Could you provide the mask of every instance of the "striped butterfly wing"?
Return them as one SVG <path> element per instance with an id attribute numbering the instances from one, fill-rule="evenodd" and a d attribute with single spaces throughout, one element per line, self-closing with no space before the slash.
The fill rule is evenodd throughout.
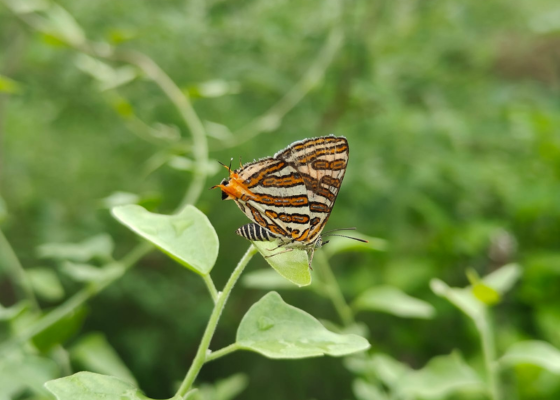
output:
<path id="1" fill-rule="evenodd" d="M 345 174 L 349 156 L 349 148 L 347 140 L 343 137 L 328 136 L 300 141 L 293 144 L 284 150 L 276 154 L 274 158 L 285 162 L 293 167 L 299 174 L 305 186 L 309 205 L 309 225 L 308 230 L 298 237 L 293 239 L 305 243 L 314 243 L 317 239 L 327 222 L 339 192 L 341 184 Z"/>
<path id="2" fill-rule="evenodd" d="M 304 181 L 295 167 L 285 161 L 272 158 L 266 158 L 243 166 L 240 170 L 236 171 L 250 195 L 234 199 L 241 210 L 253 221 L 260 226 L 285 240 L 300 236 L 305 231 L 309 228 L 310 217 L 306 186 Z M 267 241 L 272 235 L 265 236 L 266 232 L 260 231 L 254 227 L 248 227 L 251 237 L 263 236 Z"/>

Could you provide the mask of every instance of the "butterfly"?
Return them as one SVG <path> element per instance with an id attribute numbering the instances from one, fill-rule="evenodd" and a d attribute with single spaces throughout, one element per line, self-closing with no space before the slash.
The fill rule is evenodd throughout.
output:
<path id="1" fill-rule="evenodd" d="M 321 234 L 330 216 L 344 177 L 349 157 L 349 148 L 347 138 L 331 136 L 307 139 L 293 143 L 273 156 L 242 165 L 236 171 L 226 166 L 230 176 L 212 188 L 220 188 L 222 192 L 222 200 L 234 200 L 243 213 L 253 222 L 239 228 L 235 233 L 251 241 L 279 241 L 279 245 L 272 250 L 282 248 L 286 249 L 271 256 L 301 248 L 307 252 L 310 268 L 315 250 L 328 242 L 322 240 Z"/>

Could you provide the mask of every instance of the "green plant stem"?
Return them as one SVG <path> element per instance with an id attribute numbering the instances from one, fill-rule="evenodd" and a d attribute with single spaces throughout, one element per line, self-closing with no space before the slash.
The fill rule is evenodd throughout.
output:
<path id="1" fill-rule="evenodd" d="M 77 308 L 96 295 L 123 275 L 118 275 L 110 279 L 92 283 L 79 291 L 63 303 L 41 318 L 35 323 L 20 333 L 15 337 L 3 343 L 0 347 L 0 356 L 14 347 L 24 343 L 73 312 Z M 119 262 L 123 268 L 123 273 L 137 262 L 141 258 L 153 249 L 153 245 L 143 242 L 138 245 Z"/>
<path id="2" fill-rule="evenodd" d="M 216 303 L 216 302 L 218 298 L 218 294 L 216 288 L 210 275 L 204 275 L 202 277 L 208 289 L 214 303 Z"/>
<path id="3" fill-rule="evenodd" d="M 257 252 L 257 248 L 253 245 L 251 245 L 239 262 L 226 284 L 222 292 L 218 294 L 218 299 L 215 304 L 194 359 L 176 395 L 182 397 L 189 391 L 203 365 L 206 362 L 209 345 L 214 333 L 223 310 L 231 291 L 248 263 Z"/>
<path id="4" fill-rule="evenodd" d="M 346 301 L 330 266 L 330 264 L 324 252 L 319 250 L 315 254 L 314 259 L 318 261 L 320 265 L 317 269 L 321 277 L 321 282 L 324 287 L 325 292 L 333 304 L 344 326 L 349 326 L 355 323 L 354 315 L 351 308 Z"/>
<path id="5" fill-rule="evenodd" d="M 1 230 L 0 231 L 0 254 L 3 254 L 7 269 L 18 288 L 21 295 L 27 299 L 34 310 L 39 310 L 39 306 L 31 285 L 31 283 L 28 276 L 9 242 Z"/>
<path id="6" fill-rule="evenodd" d="M 209 362 L 224 356 L 240 349 L 237 343 L 233 343 L 219 350 L 209 353 L 206 357 L 205 362 Z"/>
<path id="7" fill-rule="evenodd" d="M 488 314 L 480 321 L 475 321 L 476 324 L 481 336 L 481 342 L 486 372 L 487 372 L 487 379 L 491 400 L 501 400 L 501 393 L 499 385 L 498 369 L 496 359 L 496 353 L 493 330 L 490 324 L 490 320 Z"/>

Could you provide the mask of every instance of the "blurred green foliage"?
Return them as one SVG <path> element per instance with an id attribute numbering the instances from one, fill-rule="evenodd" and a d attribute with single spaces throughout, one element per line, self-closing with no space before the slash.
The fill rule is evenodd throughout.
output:
<path id="1" fill-rule="evenodd" d="M 470 2 L 454 0 L 338 1 L 192 0 L 93 2 L 63 0 L 47 17 L 48 25 L 39 31 L 32 16 L 43 15 L 50 1 L 0 1 L 0 217 L 2 228 L 24 268 L 35 272 L 30 284 L 44 310 L 52 309 L 82 286 L 64 272 L 58 257 L 46 257 L 47 243 L 83 243 L 105 232 L 113 238 L 116 259 L 126 254 L 138 240 L 110 216 L 108 207 L 131 200 L 160 213 L 172 213 L 192 180 L 193 160 L 191 135 L 171 102 L 136 65 L 94 57 L 79 49 L 86 40 L 141 52 L 154 60 L 190 98 L 209 135 L 208 188 L 226 176 L 215 161 L 249 160 L 270 155 L 297 139 L 334 133 L 348 137 L 351 149 L 349 168 L 328 227 L 357 226 L 362 233 L 388 240 L 387 251 L 337 254 L 331 260 L 341 290 L 349 302 L 373 286 L 390 285 L 436 307 L 434 319 L 404 319 L 391 314 L 361 312 L 357 318 L 369 327 L 370 354 L 384 353 L 415 369 L 458 348 L 471 367 L 483 371 L 479 339 L 471 323 L 429 288 L 434 276 L 454 286 L 466 287 L 469 267 L 482 277 L 513 260 L 523 266 L 521 280 L 492 308 L 498 354 L 521 340 L 541 340 L 560 348 L 560 96 L 560 5 L 552 0 Z M 45 331 L 36 345 L 52 360 L 28 354 L 30 365 L 48 364 L 31 384 L 80 370 L 94 370 L 83 359 L 65 360 L 63 346 L 79 346 L 88 335 L 104 332 L 102 344 L 114 348 L 149 397 L 171 397 L 193 358 L 212 306 L 202 282 L 162 254 L 153 252 L 62 324 L 68 335 Z M 242 399 L 332 399 L 373 398 L 373 392 L 337 359 L 323 358 L 295 361 L 274 361 L 241 351 L 204 367 L 198 381 L 214 382 L 242 372 L 250 378 Z M 212 275 L 220 288 L 248 245 L 233 232 L 247 220 L 230 201 L 221 203 L 219 193 L 204 191 L 196 206 L 208 215 L 220 238 L 220 252 Z M 505 399 L 557 399 L 560 395 L 560 379 L 542 365 L 519 365 L 501 374 Z M 240 288 L 232 295 L 211 347 L 217 349 L 232 343 L 241 317 L 266 291 Z M 10 254 L 0 252 L 0 319 L 12 319 L 34 305 L 17 304 L 22 292 L 6 267 Z M 281 293 L 285 300 L 319 318 L 338 320 L 333 306 L 310 291 L 292 290 Z M 312 90 L 287 108 L 279 101 L 311 71 Z M 74 261 L 99 266 L 111 261 L 112 255 L 95 250 Z M 247 132 L 255 121 L 262 133 L 236 145 L 236 135 Z M 326 73 L 313 75 L 313 67 L 323 56 Z M 43 285 L 55 271 L 63 286 Z M 1 340 L 18 328 L 0 324 Z M 257 256 L 248 269 L 264 268 L 267 263 Z M 454 355 L 444 361 L 462 367 L 465 361 Z M 330 42 L 332 62 L 324 54 Z"/>

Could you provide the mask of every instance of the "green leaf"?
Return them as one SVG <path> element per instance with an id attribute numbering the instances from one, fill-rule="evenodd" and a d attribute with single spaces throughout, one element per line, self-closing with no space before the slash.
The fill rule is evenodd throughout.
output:
<path id="1" fill-rule="evenodd" d="M 503 294 L 510 290 L 520 277 L 522 273 L 521 267 L 517 264 L 508 264 L 489 274 L 481 280 L 488 286 L 492 288 L 500 294 Z"/>
<path id="2" fill-rule="evenodd" d="M 396 391 L 403 397 L 408 398 L 441 398 L 466 390 L 480 391 L 484 390 L 484 384 L 474 371 L 466 364 L 458 353 L 454 352 L 449 355 L 433 357 L 425 367 L 416 371 L 410 371 L 400 378 L 396 387 Z"/>
<path id="3" fill-rule="evenodd" d="M 369 241 L 366 243 L 361 242 L 345 238 L 337 237 L 329 238 L 329 243 L 325 245 L 324 250 L 328 257 L 341 253 L 359 251 L 384 251 L 388 249 L 388 244 L 386 240 L 365 235 L 355 231 L 352 232 L 347 235 Z M 344 232 L 340 232 L 340 234 L 345 234 Z"/>
<path id="4" fill-rule="evenodd" d="M 149 400 L 140 390 L 130 383 L 114 377 L 87 372 L 80 372 L 70 376 L 50 381 L 45 383 L 45 387 L 56 396 L 56 400 Z M 174 396 L 171 400 L 183 400 L 178 396 Z"/>
<path id="5" fill-rule="evenodd" d="M 52 301 L 61 300 L 64 296 L 64 290 L 57 275 L 52 269 L 39 267 L 37 268 L 27 269 L 27 273 L 32 287 L 38 296 L 46 300 Z"/>
<path id="6" fill-rule="evenodd" d="M 274 255 L 275 254 L 285 250 L 281 248 L 270 252 L 269 249 L 273 249 L 278 246 L 277 242 L 263 242 L 255 241 L 254 244 L 272 268 L 282 276 L 299 287 L 310 285 L 312 280 L 308 263 L 308 259 L 306 251 L 297 249 L 282 254 Z"/>
<path id="7" fill-rule="evenodd" d="M 433 292 L 439 296 L 444 297 L 477 323 L 480 323 L 486 320 L 485 306 L 477 299 L 469 288 L 466 289 L 452 288 L 439 279 L 432 279 L 430 285 Z"/>
<path id="8" fill-rule="evenodd" d="M 239 93 L 240 89 L 240 85 L 238 82 L 232 81 L 229 82 L 221 79 L 212 80 L 200 83 L 198 85 L 194 86 L 184 89 L 187 94 L 192 97 L 200 97 L 213 98 L 220 97 L 226 95 Z"/>
<path id="9" fill-rule="evenodd" d="M 131 204 L 138 204 L 141 198 L 138 194 L 127 192 L 117 191 L 106 197 L 101 199 L 101 203 L 104 208 L 110 209 L 114 207 L 119 206 Z"/>
<path id="10" fill-rule="evenodd" d="M 21 91 L 20 85 L 15 81 L 5 76 L 0 74 L 0 93 L 6 93 L 13 94 L 17 93 Z"/>
<path id="11" fill-rule="evenodd" d="M 511 346 L 500 360 L 501 363 L 505 365 L 514 365 L 527 364 L 539 366 L 555 374 L 560 375 L 560 350 L 544 341 L 531 340 L 529 341 L 522 341 Z"/>
<path id="12" fill-rule="evenodd" d="M 42 11 L 49 8 L 50 4 L 49 4 L 48 0 L 8 0 L 4 2 L 14 13 L 19 14 L 26 14 L 39 11 Z"/>
<path id="13" fill-rule="evenodd" d="M 238 396 L 248 385 L 248 379 L 246 375 L 241 373 L 239 373 L 218 381 L 214 385 L 203 384 L 198 388 L 197 392 L 192 394 L 188 399 L 197 400 L 231 400 Z"/>
<path id="14" fill-rule="evenodd" d="M 472 292 L 475 297 L 480 301 L 485 304 L 490 306 L 499 303 L 501 299 L 500 294 L 496 290 L 491 287 L 479 282 L 472 286 Z"/>
<path id="15" fill-rule="evenodd" d="M 82 45 L 87 40 L 84 32 L 71 14 L 59 5 L 51 3 L 50 7 L 45 12 L 48 24 L 45 27 L 49 34 L 67 44 L 78 47 Z"/>
<path id="16" fill-rule="evenodd" d="M 0 360 L 0 396 L 6 396 L 7 399 L 16 398 L 26 389 L 30 389 L 37 393 L 45 393 L 42 387 L 44 382 L 57 376 L 59 372 L 56 363 L 49 359 L 33 355 L 29 355 L 19 351 L 15 351 L 4 355 Z"/>
<path id="17" fill-rule="evenodd" d="M 273 270 L 269 269 L 263 269 L 246 273 L 242 279 L 242 283 L 245 287 L 249 288 L 270 290 L 275 289 L 296 289 L 296 286 L 295 286 L 277 273 Z"/>
<path id="18" fill-rule="evenodd" d="M 201 275 L 209 274 L 217 258 L 219 246 L 218 237 L 214 229 L 206 216 L 194 206 L 189 205 L 176 215 L 164 215 L 152 213 L 137 205 L 126 205 L 113 208 L 112 212 L 115 218 L 139 235 L 152 243 L 169 256 L 188 268 Z"/>
<path id="19" fill-rule="evenodd" d="M 356 356 L 345 359 L 345 367 L 354 373 L 382 381 L 387 387 L 396 387 L 401 377 L 410 371 L 413 371 L 407 365 L 400 362 L 385 354 L 375 354 L 368 357 L 362 357 Z"/>
<path id="20" fill-rule="evenodd" d="M 86 262 L 92 259 L 97 258 L 104 260 L 110 259 L 114 246 L 112 238 L 106 234 L 100 234 L 87 239 L 79 243 L 48 243 L 39 246 L 37 250 L 39 258 L 49 258 L 63 260 L 69 260 L 79 262 Z"/>
<path id="21" fill-rule="evenodd" d="M 125 269 L 120 263 L 114 263 L 108 264 L 102 267 L 98 267 L 87 264 L 74 263 L 67 261 L 60 266 L 62 272 L 74 280 L 80 282 L 90 282 L 111 281 L 125 273 Z"/>
<path id="22" fill-rule="evenodd" d="M 377 377 L 388 386 L 393 387 L 397 386 L 399 381 L 402 376 L 411 371 L 411 368 L 387 355 L 383 354 L 376 354 L 371 357 L 373 368 Z"/>
<path id="23" fill-rule="evenodd" d="M 350 371 L 357 375 L 361 375 L 373 379 L 379 379 L 387 386 L 392 387 L 396 385 L 401 376 L 412 370 L 406 365 L 396 360 L 385 354 L 374 354 L 374 355 L 364 357 L 360 355 L 349 357 L 344 360 L 344 366 Z"/>
<path id="24" fill-rule="evenodd" d="M 428 303 L 408 295 L 395 287 L 389 286 L 377 286 L 369 289 L 358 297 L 353 303 L 353 307 L 359 310 L 381 311 L 401 317 L 430 319 L 434 317 L 435 309 Z"/>
<path id="25" fill-rule="evenodd" d="M 84 54 L 78 54 L 75 59 L 75 63 L 77 67 L 97 80 L 99 89 L 101 91 L 113 89 L 128 83 L 135 79 L 137 75 L 136 69 L 131 66 L 124 66 L 117 68 L 115 68 L 97 59 Z"/>
<path id="26" fill-rule="evenodd" d="M 378 387 L 362 379 L 355 379 L 352 385 L 352 389 L 354 394 L 358 400 L 387 400 L 388 398 Z"/>
<path id="27" fill-rule="evenodd" d="M 285 303 L 277 292 L 270 292 L 250 308 L 243 318 L 237 332 L 236 342 L 241 348 L 257 352 L 269 358 L 288 358 L 292 359 L 321 356 L 323 355 L 340 356 L 366 350 L 370 347 L 368 340 L 356 335 L 341 335 L 328 331 L 315 318 L 303 311 Z"/>
<path id="28" fill-rule="evenodd" d="M 71 357 L 83 367 L 88 370 L 117 377 L 136 385 L 136 381 L 133 375 L 107 340 L 103 334 L 99 333 L 91 333 L 84 337 L 80 338 L 79 342 L 70 349 Z"/>

